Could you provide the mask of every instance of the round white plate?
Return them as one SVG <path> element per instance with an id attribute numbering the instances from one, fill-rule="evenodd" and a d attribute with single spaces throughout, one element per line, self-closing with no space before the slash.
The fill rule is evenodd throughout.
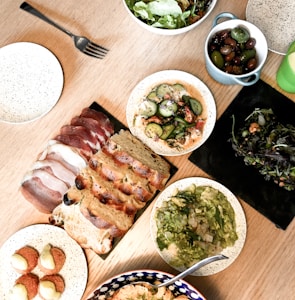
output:
<path id="1" fill-rule="evenodd" d="M 265 36 L 270 50 L 274 52 L 282 55 L 286 54 L 289 46 L 295 39 L 295 30 L 294 26 L 295 22 L 295 0 L 249 0 L 247 5 L 246 12 L 246 19 L 255 25 L 263 32 Z"/>
<path id="2" fill-rule="evenodd" d="M 0 250 L 0 299 L 8 299 L 9 292 L 13 286 L 16 280 L 20 275 L 11 266 L 11 257 L 15 251 L 26 245 L 29 245 L 35 248 L 40 253 L 45 245 L 49 243 L 54 246 L 58 247 L 63 250 L 66 256 L 65 264 L 59 273 L 65 281 L 65 290 L 60 299 L 63 300 L 69 300 L 67 299 L 77 300 L 81 299 L 87 283 L 88 271 L 87 262 L 83 251 L 79 245 L 74 240 L 70 238 L 64 230 L 55 226 L 47 224 L 38 224 L 26 227 L 13 234 L 3 245 Z M 43 276 L 43 274 L 37 266 L 32 272 L 39 276 Z M 35 297 L 36 300 L 40 298 Z"/>
<path id="3" fill-rule="evenodd" d="M 156 240 L 157 234 L 157 226 L 154 217 L 157 209 L 161 207 L 163 202 L 169 200 L 170 197 L 175 194 L 176 189 L 180 190 L 184 190 L 192 184 L 194 184 L 197 186 L 209 186 L 214 188 L 218 190 L 226 196 L 229 202 L 233 208 L 235 212 L 236 229 L 238 236 L 238 238 L 233 246 L 225 248 L 222 252 L 225 256 L 229 257 L 229 259 L 222 260 L 211 263 L 203 267 L 191 275 L 196 276 L 203 276 L 212 275 L 219 272 L 223 270 L 233 263 L 240 253 L 241 252 L 245 242 L 247 228 L 245 215 L 241 205 L 238 200 L 231 191 L 221 184 L 213 180 L 207 178 L 199 177 L 189 177 L 175 182 L 166 188 L 159 196 L 153 208 L 151 216 L 151 235 L 158 252 L 163 259 L 169 264 L 168 258 L 163 254 L 158 247 Z M 179 271 L 184 271 L 184 268 L 175 268 Z"/>
<path id="4" fill-rule="evenodd" d="M 199 79 L 191 74 L 177 70 L 164 70 L 153 74 L 145 78 L 135 86 L 128 100 L 126 111 L 126 115 L 128 126 L 132 134 L 137 137 L 157 154 L 167 156 L 176 156 L 188 153 L 200 147 L 208 138 L 212 132 L 216 121 L 216 106 L 215 101 L 211 92 L 205 84 Z M 205 109 L 207 116 L 205 125 L 203 129 L 202 137 L 194 144 L 192 146 L 182 150 L 170 147 L 163 141 L 158 142 L 146 136 L 142 128 L 134 126 L 134 117 L 138 110 L 139 105 L 143 100 L 146 95 L 150 92 L 153 87 L 165 82 L 172 83 L 181 83 L 186 84 L 189 86 L 193 86 L 198 92 L 205 102 Z"/>
<path id="5" fill-rule="evenodd" d="M 52 109 L 59 99 L 63 88 L 64 79 L 62 67 L 56 57 L 47 49 L 40 45 L 28 42 L 19 42 L 0 47 L 0 120 L 11 123 L 22 123 L 34 120 L 46 114 Z"/>

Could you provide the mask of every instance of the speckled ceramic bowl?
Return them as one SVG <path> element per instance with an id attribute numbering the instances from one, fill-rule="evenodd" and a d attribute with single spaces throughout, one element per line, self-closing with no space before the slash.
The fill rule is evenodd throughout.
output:
<path id="1" fill-rule="evenodd" d="M 129 16 L 138 24 L 147 30 L 153 33 L 157 34 L 170 36 L 175 35 L 181 34 L 189 31 L 195 28 L 201 24 L 207 18 L 214 8 L 217 2 L 217 0 L 212 0 L 210 5 L 207 10 L 206 14 L 200 19 L 196 22 L 188 26 L 182 28 L 174 29 L 166 29 L 154 27 L 147 24 L 143 21 L 136 17 L 126 4 L 126 0 L 123 0 L 123 4 Z"/>
<path id="2" fill-rule="evenodd" d="M 163 282 L 173 277 L 173 275 L 165 272 L 153 270 L 143 269 L 142 270 L 138 270 L 126 272 L 113 277 L 107 280 L 95 289 L 87 300 L 105 300 L 109 297 L 113 295 L 116 291 L 126 285 L 136 281 L 144 281 L 153 282 L 158 281 Z M 176 296 L 183 295 L 187 296 L 189 300 L 205 300 L 204 296 L 194 288 L 194 287 L 183 280 L 179 280 L 173 284 L 168 287 L 172 292 Z"/>

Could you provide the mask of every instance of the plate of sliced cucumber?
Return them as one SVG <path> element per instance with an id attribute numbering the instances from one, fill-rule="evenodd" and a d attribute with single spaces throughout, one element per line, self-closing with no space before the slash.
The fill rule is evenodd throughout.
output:
<path id="1" fill-rule="evenodd" d="M 138 83 L 132 91 L 127 104 L 126 115 L 128 125 L 132 134 L 141 140 L 157 154 L 165 156 L 176 156 L 188 153 L 200 147 L 208 138 L 213 130 L 216 120 L 216 108 L 215 101 L 212 94 L 206 85 L 199 79 L 193 75 L 179 70 L 165 70 L 150 75 Z"/>

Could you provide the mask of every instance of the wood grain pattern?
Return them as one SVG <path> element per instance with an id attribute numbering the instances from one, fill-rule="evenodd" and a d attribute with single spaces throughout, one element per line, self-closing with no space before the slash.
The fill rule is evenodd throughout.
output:
<path id="1" fill-rule="evenodd" d="M 223 11 L 229 11 L 241 18 L 245 19 L 246 0 L 219 0 L 213 12 L 206 21 L 194 30 L 185 34 L 173 37 L 160 36 L 147 32 L 129 18 L 120 0 L 107 1 L 99 0 L 87 0 L 78 2 L 74 0 L 52 1 L 34 0 L 32 4 L 72 31 L 89 37 L 111 50 L 104 60 L 97 60 L 84 55 L 75 49 L 71 39 L 47 24 L 18 8 L 22 1 L 17 0 L 9 1 L 0 1 L 0 48 L 12 42 L 25 41 L 34 42 L 49 48 L 60 61 L 64 71 L 65 81 L 62 95 L 56 106 L 44 117 L 28 124 L 14 125 L 0 122 L 0 163 L 1 167 L 0 196 L 0 247 L 7 238 L 22 227 L 41 222 L 47 222 L 48 216 L 37 212 L 20 194 L 19 188 L 22 177 L 35 160 L 39 152 L 43 150 L 48 140 L 56 134 L 62 125 L 67 123 L 85 107 L 96 101 L 104 107 L 126 126 L 126 121 L 124 111 L 130 92 L 137 83 L 146 76 L 163 69 L 177 69 L 192 73 L 205 82 L 215 97 L 218 118 L 240 90 L 241 86 L 224 86 L 212 80 L 205 69 L 204 58 L 204 42 L 210 29 L 214 16 Z M 194 285 L 207 299 L 293 299 L 295 291 L 295 254 L 294 250 L 295 226 L 294 220 L 285 231 L 278 229 L 270 222 L 241 200 L 248 223 L 248 233 L 244 249 L 236 261 L 227 269 L 213 276 L 201 277 L 188 277 L 187 281 Z M 86 251 L 89 267 L 89 279 L 83 300 L 99 284 L 106 279 L 121 272 L 139 268 L 149 268 L 158 269 L 176 274 L 158 255 L 151 241 L 148 229 L 149 219 L 152 206 L 150 205 L 105 261 L 90 251 Z M 276 72 L 283 57 L 270 52 L 262 74 L 262 79 L 294 101 L 295 95 L 282 92 L 275 81 Z M 168 158 L 179 170 L 171 181 L 190 176 L 208 176 L 188 161 L 188 155 L 175 158 Z"/>

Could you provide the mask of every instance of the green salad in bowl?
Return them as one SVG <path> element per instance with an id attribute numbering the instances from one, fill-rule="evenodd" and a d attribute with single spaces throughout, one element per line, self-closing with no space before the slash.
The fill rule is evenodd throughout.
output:
<path id="1" fill-rule="evenodd" d="M 126 8 L 135 20 L 146 28 L 156 33 L 171 35 L 185 32 L 199 25 L 209 14 L 216 4 L 217 0 L 123 0 Z"/>
<path id="2" fill-rule="evenodd" d="M 235 196 L 225 187 L 217 182 L 210 179 L 199 177 L 192 177 L 177 181 L 164 190 L 157 200 L 152 212 L 151 225 L 151 233 L 157 249 L 161 257 L 170 265 L 179 271 L 183 271 L 202 259 L 221 253 L 230 258 L 227 260 L 215 262 L 202 268 L 194 273 L 195 276 L 206 275 L 210 275 L 219 272 L 231 264 L 239 254 L 242 249 L 246 235 L 246 222 L 243 210 Z"/>

